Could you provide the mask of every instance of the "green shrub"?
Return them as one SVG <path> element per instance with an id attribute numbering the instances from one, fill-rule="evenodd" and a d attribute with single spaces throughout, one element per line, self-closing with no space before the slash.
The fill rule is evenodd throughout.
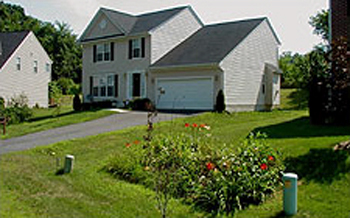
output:
<path id="1" fill-rule="evenodd" d="M 75 94 L 74 98 L 73 99 L 73 107 L 74 111 L 80 111 L 82 108 L 82 106 L 79 94 Z"/>
<path id="2" fill-rule="evenodd" d="M 150 99 L 146 98 L 138 98 L 140 99 L 135 99 L 130 102 L 129 103 L 129 107 L 133 110 L 148 111 L 153 104 Z"/>
<path id="3" fill-rule="evenodd" d="M 8 123 L 11 124 L 20 123 L 28 120 L 33 114 L 32 110 L 28 105 L 28 101 L 27 97 L 23 94 L 11 98 L 7 106 L 3 111 L 3 116 L 7 117 L 9 119 Z"/>
<path id="4" fill-rule="evenodd" d="M 270 148 L 261 134 L 251 135 L 242 142 L 236 154 L 226 149 L 216 149 L 215 143 L 210 134 L 210 127 L 204 124 L 185 124 L 186 132 L 181 134 L 157 135 L 151 140 L 141 145 L 127 144 L 125 149 L 129 151 L 113 158 L 108 167 L 108 171 L 112 172 L 120 178 L 133 182 L 144 184 L 155 189 L 159 197 L 171 196 L 184 199 L 187 203 L 192 204 L 197 208 L 213 214 L 233 214 L 235 210 L 244 208 L 252 204 L 259 204 L 265 200 L 265 196 L 273 193 L 280 182 L 281 173 L 284 168 L 278 152 Z"/>
<path id="5" fill-rule="evenodd" d="M 224 112 L 226 108 L 224 94 L 222 90 L 220 90 L 217 95 L 216 100 L 216 111 L 220 113 Z"/>

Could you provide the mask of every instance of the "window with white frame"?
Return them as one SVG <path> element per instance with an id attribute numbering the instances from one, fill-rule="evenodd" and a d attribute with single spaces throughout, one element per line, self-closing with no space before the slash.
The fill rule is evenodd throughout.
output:
<path id="1" fill-rule="evenodd" d="M 99 78 L 97 77 L 93 77 L 93 90 L 92 88 L 93 92 L 93 96 L 95 97 L 98 97 L 99 95 Z"/>
<path id="2" fill-rule="evenodd" d="M 94 45 L 94 62 L 111 61 L 113 60 L 113 50 L 114 44 L 113 42 L 111 43 L 106 43 Z"/>
<path id="3" fill-rule="evenodd" d="M 18 57 L 16 59 L 16 67 L 19 72 L 21 69 L 21 59 L 22 58 Z"/>
<path id="4" fill-rule="evenodd" d="M 106 95 L 106 83 L 107 85 L 106 81 L 106 77 L 100 77 L 99 83 L 100 91 L 100 95 L 101 97 L 105 97 Z"/>
<path id="5" fill-rule="evenodd" d="M 92 86 L 92 93 L 94 97 L 117 97 L 118 92 L 117 88 L 118 90 L 118 81 L 115 81 L 117 77 L 117 75 L 112 75 L 111 73 L 111 75 L 95 77 L 93 77 Z"/>
<path id="6" fill-rule="evenodd" d="M 113 97 L 114 95 L 114 77 L 113 75 L 109 75 L 108 77 L 107 75 L 107 96 L 109 97 Z"/>
<path id="7" fill-rule="evenodd" d="M 140 58 L 144 58 L 145 56 L 145 38 L 143 37 L 141 38 L 133 39 L 129 40 L 129 59 Z"/>
<path id="8" fill-rule="evenodd" d="M 33 67 L 34 73 L 38 73 L 38 61 L 35 60 L 33 63 Z"/>
<path id="9" fill-rule="evenodd" d="M 46 72 L 50 72 L 50 64 L 48 63 L 46 63 Z"/>
<path id="10" fill-rule="evenodd" d="M 133 39 L 132 42 L 132 50 L 133 58 L 140 58 L 141 56 L 141 39 Z"/>

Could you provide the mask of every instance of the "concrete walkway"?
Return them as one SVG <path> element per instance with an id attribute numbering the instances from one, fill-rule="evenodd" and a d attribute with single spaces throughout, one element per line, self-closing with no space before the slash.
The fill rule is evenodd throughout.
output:
<path id="1" fill-rule="evenodd" d="M 95 120 L 86 122 L 57 128 L 45 131 L 35 133 L 19 137 L 7 139 L 8 140 L 0 140 L 0 154 L 2 154 L 14 151 L 19 151 L 28 149 L 36 147 L 42 145 L 46 145 L 61 141 L 84 137 L 112 131 L 119 130 L 134 126 L 143 125 L 147 124 L 147 112 L 130 112 L 128 113 L 121 113 Z M 182 117 L 187 117 L 192 115 L 178 114 L 173 114 L 159 113 L 154 122 L 164 121 Z"/>

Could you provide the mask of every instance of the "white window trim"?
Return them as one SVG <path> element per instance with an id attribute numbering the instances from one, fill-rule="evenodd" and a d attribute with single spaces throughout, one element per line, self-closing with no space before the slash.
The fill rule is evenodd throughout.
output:
<path id="1" fill-rule="evenodd" d="M 111 60 L 111 44 L 109 43 L 98 43 L 100 44 L 96 44 L 96 63 L 110 62 Z M 102 60 L 100 60 L 98 59 L 99 51 L 98 47 L 101 46 L 103 47 L 103 50 L 101 54 L 102 54 Z M 105 54 L 108 53 L 109 53 L 109 59 L 105 59 Z M 106 52 L 106 47 L 108 48 Z"/>
<path id="2" fill-rule="evenodd" d="M 118 97 L 115 97 L 115 80 L 114 82 L 115 77 L 114 76 L 118 73 L 107 73 L 109 74 L 104 74 L 96 76 L 93 76 L 93 91 L 92 96 L 97 99 L 115 99 L 119 97 L 120 95 L 120 74 L 118 77 Z M 108 76 L 112 76 L 113 82 L 113 94 L 112 96 L 108 96 Z M 101 89 L 100 80 L 101 78 L 105 78 L 106 80 L 106 86 L 105 84 L 106 92 L 106 96 L 101 96 Z M 98 87 L 98 94 L 96 97 L 94 94 L 94 88 Z M 94 82 L 96 78 L 98 81 L 98 86 L 94 86 Z"/>
<path id="3" fill-rule="evenodd" d="M 21 65 L 21 58 L 19 55 L 16 59 L 16 67 L 17 71 L 21 71 L 22 66 Z"/>
<path id="4" fill-rule="evenodd" d="M 132 39 L 132 59 L 142 59 L 142 38 L 135 38 L 137 39 Z M 139 55 L 138 57 L 134 56 L 134 51 L 135 49 L 139 49 Z M 137 48 L 135 48 L 135 43 L 133 42 L 137 41 L 139 45 L 139 47 Z"/>
<path id="5" fill-rule="evenodd" d="M 39 73 L 39 65 L 38 60 L 34 60 L 33 63 L 33 71 L 35 74 Z"/>

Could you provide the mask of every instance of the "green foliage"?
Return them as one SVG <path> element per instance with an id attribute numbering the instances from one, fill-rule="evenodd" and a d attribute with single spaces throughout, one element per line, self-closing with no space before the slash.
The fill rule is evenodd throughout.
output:
<path id="1" fill-rule="evenodd" d="M 57 85 L 61 87 L 62 93 L 62 94 L 66 95 L 70 95 L 79 94 L 80 92 L 80 86 L 73 81 L 73 79 L 64 77 L 62 77 L 57 80 Z"/>
<path id="2" fill-rule="evenodd" d="M 57 116 L 60 114 L 61 110 L 62 102 L 62 98 L 63 96 L 61 87 L 57 84 L 59 83 L 55 81 L 53 81 L 49 83 L 49 98 L 53 100 L 54 104 L 55 110 L 53 112 L 53 116 Z"/>
<path id="3" fill-rule="evenodd" d="M 73 100 L 73 107 L 74 111 L 80 111 L 82 108 L 82 106 L 79 94 L 75 94 Z"/>
<path id="4" fill-rule="evenodd" d="M 111 172 L 128 181 L 149 185 L 155 189 L 159 201 L 165 206 L 170 197 L 182 198 L 188 203 L 192 204 L 197 208 L 213 214 L 232 214 L 238 209 L 244 208 L 251 204 L 259 204 L 265 200 L 265 196 L 274 192 L 280 181 L 281 172 L 284 168 L 278 153 L 270 147 L 259 133 L 256 138 L 253 134 L 243 141 L 237 154 L 227 149 L 218 149 L 212 145 L 216 143 L 212 139 L 210 126 L 194 124 L 185 124 L 188 133 L 157 135 L 149 142 L 142 146 L 137 143 L 128 143 L 125 148 L 128 152 L 127 157 L 115 156 L 106 168 Z M 149 182 L 153 180 L 153 184 Z"/>
<path id="5" fill-rule="evenodd" d="M 9 4 L 1 1 L 0 4 L 0 32 L 29 30 L 33 31 L 50 57 L 53 62 L 52 71 L 52 79 L 57 80 L 62 77 L 74 79 L 76 83 L 81 81 L 82 64 L 81 60 L 82 54 L 82 48 L 76 43 L 77 37 L 72 31 L 67 23 L 56 22 L 54 25 L 48 22 L 44 22 L 32 17 L 26 15 L 24 10 L 21 6 Z"/>
<path id="6" fill-rule="evenodd" d="M 314 34 L 323 37 L 321 38 L 327 42 L 329 42 L 329 17 L 330 15 L 329 10 L 321 10 L 315 15 L 310 17 L 309 23 L 314 29 Z"/>
<path id="7" fill-rule="evenodd" d="M 224 94 L 222 90 L 220 90 L 217 95 L 216 100 L 216 111 L 220 113 L 224 112 L 226 107 L 225 103 L 225 99 Z"/>
<path id="8" fill-rule="evenodd" d="M 33 114 L 31 108 L 29 108 L 28 103 L 28 98 L 23 94 L 18 95 L 20 96 L 15 96 L 11 98 L 7 105 L 2 111 L 2 116 L 6 117 L 8 121 L 8 124 L 14 124 L 21 123 L 28 120 Z"/>

